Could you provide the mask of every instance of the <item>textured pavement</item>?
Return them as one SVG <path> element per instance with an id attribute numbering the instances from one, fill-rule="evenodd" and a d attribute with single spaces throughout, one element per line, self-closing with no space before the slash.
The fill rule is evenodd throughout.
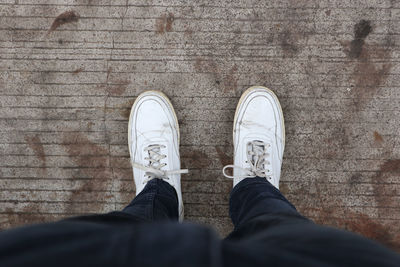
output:
<path id="1" fill-rule="evenodd" d="M 326 0 L 257 1 L 247 0 L 217 1 L 141 0 L 0 0 L 0 228 L 4 229 L 27 223 L 58 220 L 72 215 L 113 211 L 124 207 L 135 194 L 127 144 L 127 132 L 129 109 L 138 94 L 148 89 L 161 90 L 169 96 L 176 109 L 181 128 L 181 147 L 182 165 L 192 171 L 182 181 L 186 220 L 213 225 L 223 237 L 233 228 L 227 213 L 232 181 L 223 177 L 221 167 L 232 162 L 232 122 L 237 101 L 243 91 L 253 85 L 264 85 L 275 91 L 281 102 L 285 117 L 287 137 L 281 181 L 281 190 L 304 214 L 317 222 L 355 231 L 400 251 L 400 80 L 398 76 L 400 69 L 400 2 L 385 0 L 358 1 Z"/>

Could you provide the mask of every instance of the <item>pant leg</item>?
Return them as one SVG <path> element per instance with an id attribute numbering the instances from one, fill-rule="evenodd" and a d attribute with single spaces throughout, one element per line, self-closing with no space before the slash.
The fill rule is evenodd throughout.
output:
<path id="1" fill-rule="evenodd" d="M 114 211 L 109 213 L 103 214 L 87 215 L 65 219 L 71 221 L 81 221 L 105 224 L 115 226 L 128 223 L 132 224 L 145 222 L 166 221 L 177 221 L 179 217 L 178 212 L 178 200 L 176 190 L 168 183 L 160 179 L 152 179 L 147 184 L 143 190 L 121 211 Z"/>
<path id="2" fill-rule="evenodd" d="M 210 228 L 188 224 L 180 224 L 173 221 L 178 221 L 178 203 L 176 191 L 170 184 L 158 179 L 154 179 L 149 182 L 141 193 L 121 212 L 76 217 L 53 223 L 26 226 L 0 232 L 0 266 L 76 266 L 217 266 L 221 266 L 220 239 Z"/>
<path id="3" fill-rule="evenodd" d="M 273 186 L 265 178 L 247 178 L 236 185 L 231 194 L 230 203 L 230 215 L 235 227 L 234 231 L 223 241 L 223 256 L 226 266 L 232 265 L 241 266 L 263 266 L 267 264 L 271 266 L 399 266 L 400 256 L 377 243 L 355 234 L 342 230 L 318 225 L 302 216 L 288 200 Z"/>
<path id="4" fill-rule="evenodd" d="M 121 211 L 139 218 L 144 221 L 176 220 L 177 221 L 179 217 L 178 204 L 178 199 L 176 191 L 173 186 L 166 182 L 160 179 L 151 179 L 147 184 L 143 190 L 135 197 L 129 205 Z"/>
<path id="5" fill-rule="evenodd" d="M 265 225 L 274 225 L 282 223 L 298 222 L 309 223 L 310 221 L 297 212 L 296 208 L 270 183 L 264 178 L 255 177 L 257 178 L 248 178 L 243 180 L 234 187 L 230 196 L 230 205 L 229 210 L 230 216 L 234 225 L 234 232 L 228 237 L 233 238 L 240 238 L 241 231 L 237 231 L 246 225 L 246 234 L 248 234 L 251 226 L 256 233 L 258 226 L 258 217 L 262 217 L 263 225 L 261 229 L 264 229 Z"/>
<path id="6" fill-rule="evenodd" d="M 101 223 L 79 220 L 64 220 L 59 222 L 27 226 L 0 232 L 0 266 L 15 267 L 38 266 L 42 267 L 49 266 L 66 267 L 91 266 L 159 266 L 221 266 L 220 241 L 216 233 L 206 227 L 189 224 L 181 224 L 177 222 L 161 222 L 132 224 L 128 223 L 121 223 L 117 226 Z"/>

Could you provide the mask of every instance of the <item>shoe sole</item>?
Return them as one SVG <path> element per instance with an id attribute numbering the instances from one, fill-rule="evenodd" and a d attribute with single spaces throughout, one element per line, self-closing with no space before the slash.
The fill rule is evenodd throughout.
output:
<path id="1" fill-rule="evenodd" d="M 241 96 L 237 105 L 234 118 L 233 129 L 233 144 L 235 141 L 235 126 L 237 121 L 237 117 L 239 112 L 239 108 L 240 108 L 242 103 L 246 98 L 249 94 L 258 89 L 262 89 L 264 90 L 271 95 L 272 95 L 278 105 L 280 113 L 281 121 L 281 125 L 283 136 L 283 147 L 285 147 L 285 132 L 284 121 L 283 112 L 279 101 L 277 97 L 273 91 L 266 87 L 260 86 L 253 86 L 249 88 L 248 88 Z"/>
<path id="2" fill-rule="evenodd" d="M 176 114 L 176 113 L 171 102 L 167 96 L 163 93 L 161 91 L 153 90 L 148 90 L 138 95 L 131 108 L 129 119 L 128 128 L 128 144 L 129 148 L 130 158 L 132 158 L 131 151 L 131 147 L 132 141 L 130 135 L 131 137 L 132 121 L 131 119 L 133 114 L 134 108 L 139 100 L 147 95 L 154 94 L 158 95 L 166 101 L 171 109 L 175 120 L 175 125 L 177 130 L 178 136 L 178 149 L 180 145 L 180 132 L 178 120 Z M 179 213 L 179 221 L 182 222 L 184 217 L 184 213 L 183 198 L 182 201 L 182 211 L 180 215 Z"/>

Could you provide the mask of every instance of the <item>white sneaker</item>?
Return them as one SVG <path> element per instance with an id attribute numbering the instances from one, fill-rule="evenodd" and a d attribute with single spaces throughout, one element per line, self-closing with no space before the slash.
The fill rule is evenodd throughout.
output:
<path id="1" fill-rule="evenodd" d="M 189 172 L 186 170 L 180 170 L 179 142 L 179 127 L 177 118 L 172 105 L 168 98 L 163 93 L 156 91 L 147 91 L 138 96 L 132 107 L 129 120 L 128 139 L 129 149 L 136 188 L 136 194 L 140 193 L 148 182 L 155 178 L 163 179 L 174 187 L 177 193 L 179 205 L 179 217 L 182 221 L 184 214 L 181 189 L 181 174 Z"/>
<path id="2" fill-rule="evenodd" d="M 285 141 L 285 133 L 283 113 L 279 102 L 275 94 L 267 88 L 260 86 L 255 86 L 246 90 L 240 98 L 235 114 L 233 132 L 234 156 L 234 165 L 228 165 L 223 168 L 223 173 L 226 177 L 234 179 L 233 184 L 234 186 L 242 180 L 251 177 L 265 177 L 273 185 L 279 189 L 279 184 Z M 233 177 L 226 174 L 226 168 L 233 168 Z"/>

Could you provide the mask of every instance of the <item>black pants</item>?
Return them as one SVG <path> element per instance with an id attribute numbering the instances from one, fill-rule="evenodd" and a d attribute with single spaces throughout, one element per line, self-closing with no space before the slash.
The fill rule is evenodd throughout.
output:
<path id="1" fill-rule="evenodd" d="M 186 223 L 177 223 L 178 215 L 178 201 L 174 188 L 164 181 L 157 179 L 151 180 L 140 194 L 122 211 L 99 215 L 83 216 L 52 223 L 29 226 L 3 231 L 0 235 L 0 266 L 172 266 L 396 266 L 400 266 L 400 256 L 377 243 L 352 233 L 315 224 L 298 213 L 295 208 L 279 191 L 263 178 L 249 178 L 240 182 L 232 191 L 230 201 L 230 213 L 235 229 L 226 239 L 220 240 L 214 231 L 204 226 Z"/>

